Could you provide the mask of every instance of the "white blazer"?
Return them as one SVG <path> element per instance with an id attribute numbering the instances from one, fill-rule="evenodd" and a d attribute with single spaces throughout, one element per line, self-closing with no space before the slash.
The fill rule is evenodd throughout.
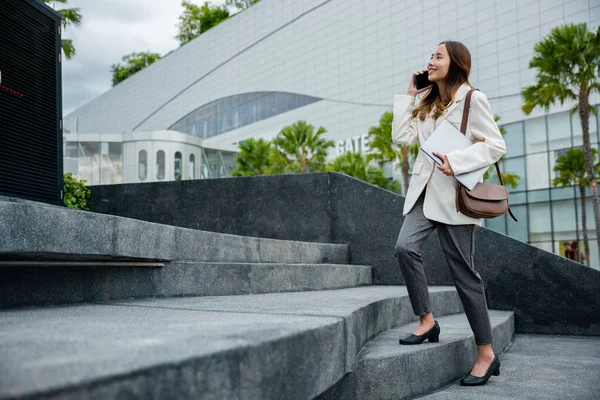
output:
<path id="1" fill-rule="evenodd" d="M 407 215 L 415 204 L 425 187 L 427 187 L 423 211 L 426 218 L 451 225 L 472 224 L 481 225 L 482 220 L 466 216 L 456 210 L 456 179 L 452 176 L 446 176 L 437 167 L 434 161 L 420 150 L 412 170 L 409 187 L 404 204 L 403 215 Z M 466 136 L 475 143 L 467 149 L 452 151 L 446 155 L 454 173 L 458 174 L 471 171 L 494 164 L 506 153 L 504 140 L 495 121 L 487 97 L 478 90 L 472 93 Z M 440 123 L 446 119 L 460 130 L 465 96 L 472 87 L 464 83 L 457 91 L 454 103 L 436 120 L 428 116 L 424 121 L 410 116 L 415 102 L 415 97 L 407 95 L 395 95 L 393 107 L 392 141 L 397 144 L 409 144 L 417 140 L 421 143 L 425 142 Z"/>

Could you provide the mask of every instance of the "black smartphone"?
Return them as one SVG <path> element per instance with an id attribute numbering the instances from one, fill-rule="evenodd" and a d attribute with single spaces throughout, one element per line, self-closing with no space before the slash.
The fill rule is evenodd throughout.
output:
<path id="1" fill-rule="evenodd" d="M 419 90 L 431 85 L 433 83 L 428 80 L 428 71 L 426 71 L 420 74 L 416 75 L 415 76 L 415 85 L 417 90 Z"/>

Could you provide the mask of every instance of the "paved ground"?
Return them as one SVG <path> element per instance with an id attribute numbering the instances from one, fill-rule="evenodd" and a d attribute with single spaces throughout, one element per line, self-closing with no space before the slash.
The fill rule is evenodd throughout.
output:
<path id="1" fill-rule="evenodd" d="M 517 334 L 513 344 L 501 358 L 501 375 L 497 377 L 493 376 L 484 387 L 461 387 L 458 382 L 444 389 L 420 398 L 429 400 L 450 399 L 480 400 L 511 399 L 562 399 L 595 400 L 600 399 L 600 337 Z"/>

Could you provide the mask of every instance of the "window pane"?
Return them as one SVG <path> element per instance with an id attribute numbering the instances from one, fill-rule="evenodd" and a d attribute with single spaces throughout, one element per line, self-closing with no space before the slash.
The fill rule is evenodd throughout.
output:
<path id="1" fill-rule="evenodd" d="M 220 165 L 217 152 L 215 150 L 205 149 L 204 148 L 205 156 L 202 163 L 206 165 L 208 176 L 206 177 L 215 178 L 219 177 L 219 171 Z"/>
<path id="2" fill-rule="evenodd" d="M 100 142 L 79 142 L 78 153 L 78 158 L 79 166 L 78 173 L 79 179 L 85 179 L 88 186 L 100 184 L 100 169 L 101 165 L 100 146 Z"/>
<path id="3" fill-rule="evenodd" d="M 195 168 L 195 156 L 194 154 L 190 154 L 189 161 L 189 169 L 188 173 L 189 179 L 196 179 Z"/>
<path id="4" fill-rule="evenodd" d="M 530 154 L 531 153 L 541 152 L 547 150 L 546 131 L 546 122 L 544 117 L 524 121 L 525 127 L 524 126 L 525 134 L 525 141 L 526 153 Z"/>
<path id="5" fill-rule="evenodd" d="M 504 215 L 498 217 L 490 219 L 485 219 L 485 227 L 489 229 L 493 230 L 502 234 L 506 234 L 506 228 L 505 226 L 506 216 Z"/>
<path id="6" fill-rule="evenodd" d="M 67 142 L 66 145 L 65 157 L 72 158 L 77 158 L 78 143 L 76 142 Z"/>
<path id="7" fill-rule="evenodd" d="M 263 95 L 257 99 L 257 119 L 258 121 L 263 120 L 267 118 L 267 108 L 268 106 L 266 96 Z"/>
<path id="8" fill-rule="evenodd" d="M 553 249 L 552 242 L 531 242 L 530 244 L 536 247 L 551 253 L 553 252 Z"/>
<path id="9" fill-rule="evenodd" d="M 570 121 L 570 117 L 568 112 L 558 113 L 547 116 L 548 136 L 549 141 L 548 145 L 551 150 L 557 149 L 570 148 L 571 146 Z"/>
<path id="10" fill-rule="evenodd" d="M 227 108 L 227 99 L 223 99 L 216 102 L 217 106 L 217 111 L 219 114 L 225 112 Z"/>
<path id="11" fill-rule="evenodd" d="M 510 206 L 513 213 L 518 220 L 516 223 L 509 215 L 507 218 L 507 235 L 524 242 L 528 242 L 528 234 L 527 230 L 528 226 L 528 222 L 527 205 L 523 205 L 519 206 Z"/>
<path id="12" fill-rule="evenodd" d="M 533 203 L 529 204 L 529 217 L 530 241 L 552 241 L 551 229 L 550 208 L 550 203 L 545 202 L 543 203 Z"/>
<path id="13" fill-rule="evenodd" d="M 525 164 L 524 157 L 519 157 L 517 158 L 505 159 L 501 170 L 506 173 L 515 174 L 520 177 L 518 186 L 511 190 L 516 191 L 526 190 L 527 180 L 525 174 Z"/>
<path id="14" fill-rule="evenodd" d="M 510 192 L 509 202 L 511 205 L 526 204 L 527 202 L 527 196 L 526 192 L 521 192 L 514 193 Z"/>
<path id="15" fill-rule="evenodd" d="M 207 127 L 206 134 L 205 138 L 209 138 L 215 136 L 217 133 L 217 118 L 216 114 L 209 116 L 206 121 L 207 123 Z"/>
<path id="16" fill-rule="evenodd" d="M 250 124 L 252 121 L 252 108 L 250 103 L 248 102 L 243 104 L 240 109 L 241 109 L 241 126 L 245 126 Z"/>
<path id="17" fill-rule="evenodd" d="M 509 124 L 503 126 L 507 133 L 503 136 L 506 143 L 507 155 L 509 157 L 520 156 L 524 154 L 523 141 L 523 123 L 517 123 L 513 124 Z"/>
<path id="18" fill-rule="evenodd" d="M 161 150 L 157 152 L 156 171 L 156 178 L 159 180 L 163 180 L 165 177 L 165 152 Z"/>
<path id="19" fill-rule="evenodd" d="M 147 154 L 145 150 L 141 150 L 139 153 L 138 170 L 138 176 L 141 181 L 145 180 L 147 176 Z"/>
<path id="20" fill-rule="evenodd" d="M 527 189 L 532 190 L 541 189 L 550 187 L 549 177 L 548 155 L 545 151 L 544 153 L 533 154 L 526 156 L 527 168 Z"/>
<path id="21" fill-rule="evenodd" d="M 110 180 L 109 184 L 116 184 L 123 183 L 123 174 L 122 167 L 123 163 L 122 158 L 122 152 L 123 144 L 119 142 L 109 142 L 108 162 L 110 166 L 111 173 Z"/>
<path id="22" fill-rule="evenodd" d="M 549 201 L 550 197 L 550 191 L 548 190 L 538 190 L 536 191 L 532 191 L 528 192 L 528 200 L 530 203 L 539 202 L 545 202 Z M 511 199 L 509 198 L 509 200 L 513 200 Z"/>
<path id="23" fill-rule="evenodd" d="M 554 228 L 554 236 L 555 240 L 568 240 L 576 237 L 577 233 L 577 221 L 575 213 L 575 200 L 564 200 L 560 201 L 552 201 L 552 210 L 553 214 L 552 216 Z"/>
<path id="24" fill-rule="evenodd" d="M 297 106 L 297 97 L 299 97 L 295 94 L 289 93 L 286 96 L 286 110 L 291 110 L 296 108 Z"/>
<path id="25" fill-rule="evenodd" d="M 235 153 L 221 152 L 223 160 L 225 167 L 228 171 L 231 171 L 235 169 L 237 165 L 236 162 L 237 153 Z"/>
<path id="26" fill-rule="evenodd" d="M 276 94 L 277 108 L 277 114 L 285 113 L 286 109 L 286 94 L 284 93 L 278 93 Z"/>
<path id="27" fill-rule="evenodd" d="M 555 188 L 551 189 L 551 200 L 553 201 L 567 199 L 571 199 L 575 198 L 575 192 L 574 187 L 568 187 L 564 188 Z"/>
<path id="28" fill-rule="evenodd" d="M 275 93 L 271 93 L 266 96 L 267 108 L 267 118 L 270 117 L 275 116 L 277 113 L 276 95 Z"/>
<path id="29" fill-rule="evenodd" d="M 235 107 L 232 111 L 233 124 L 232 128 L 236 128 L 240 127 L 241 121 L 240 111 L 240 107 Z"/>
<path id="30" fill-rule="evenodd" d="M 174 162 L 174 179 L 177 180 L 181 180 L 182 178 L 182 156 L 181 152 L 177 152 L 175 153 Z"/>

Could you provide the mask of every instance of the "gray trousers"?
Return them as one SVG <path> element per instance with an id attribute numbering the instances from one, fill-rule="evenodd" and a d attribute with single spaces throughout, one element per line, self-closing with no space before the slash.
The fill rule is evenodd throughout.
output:
<path id="1" fill-rule="evenodd" d="M 398 237 L 395 249 L 400 267 L 410 298 L 414 313 L 420 317 L 431 312 L 430 301 L 425 272 L 422 261 L 421 252 L 427 238 L 433 230 L 437 228 L 439 239 L 447 261 L 456 288 L 475 338 L 476 344 L 491 344 L 493 340 L 491 325 L 488 313 L 483 281 L 479 274 L 474 268 L 474 241 L 475 225 L 451 225 L 429 220 L 424 216 L 423 211 L 424 190 L 416 204 L 406 216 Z"/>

